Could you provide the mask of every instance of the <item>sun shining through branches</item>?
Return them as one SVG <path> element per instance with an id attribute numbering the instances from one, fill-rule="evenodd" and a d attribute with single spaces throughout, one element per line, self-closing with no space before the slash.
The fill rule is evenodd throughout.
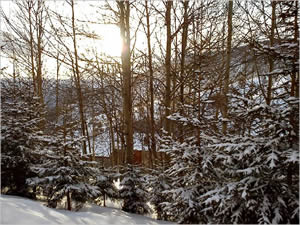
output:
<path id="1" fill-rule="evenodd" d="M 100 42 L 99 51 L 104 53 L 112 57 L 120 57 L 122 48 L 122 41 L 120 36 L 120 32 L 118 27 L 114 25 L 101 25 L 100 32 L 101 30 L 101 36 L 100 34 L 101 39 Z"/>

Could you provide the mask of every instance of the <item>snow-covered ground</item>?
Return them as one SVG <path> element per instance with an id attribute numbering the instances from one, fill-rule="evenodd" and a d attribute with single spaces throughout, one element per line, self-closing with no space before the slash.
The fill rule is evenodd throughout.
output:
<path id="1" fill-rule="evenodd" d="M 0 224 L 74 224 L 93 224 L 97 225 L 118 224 L 149 224 L 153 225 L 158 224 L 168 224 L 168 222 L 155 220 L 144 216 L 127 213 L 115 208 L 96 206 L 98 205 L 88 204 L 78 212 L 72 212 L 64 210 L 52 209 L 42 205 L 42 203 L 24 198 L 13 196 L 0 195 L 0 202 L 1 211 L 0 218 Z"/>

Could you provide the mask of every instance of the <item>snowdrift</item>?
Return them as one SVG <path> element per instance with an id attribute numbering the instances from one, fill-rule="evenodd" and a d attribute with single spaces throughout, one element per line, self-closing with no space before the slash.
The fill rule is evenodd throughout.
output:
<path id="1" fill-rule="evenodd" d="M 71 211 L 52 209 L 44 206 L 39 202 L 14 196 L 0 195 L 0 202 L 1 210 L 0 223 L 3 224 L 70 224 L 93 224 L 97 225 L 118 224 L 149 224 L 153 225 L 160 224 L 171 224 L 167 222 L 155 220 L 144 216 L 127 213 L 117 209 L 99 206 L 91 204 L 88 205 L 78 212 L 69 212 Z"/>

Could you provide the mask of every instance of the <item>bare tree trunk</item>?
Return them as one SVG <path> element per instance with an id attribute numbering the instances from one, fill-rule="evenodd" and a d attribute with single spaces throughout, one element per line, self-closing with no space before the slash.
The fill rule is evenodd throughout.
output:
<path id="1" fill-rule="evenodd" d="M 228 0 L 228 22 L 227 20 L 228 25 L 228 29 L 227 46 L 227 50 L 226 54 L 227 56 L 226 63 L 225 80 L 224 89 L 223 93 L 225 102 L 223 112 L 223 117 L 224 119 L 228 119 L 228 107 L 229 103 L 227 95 L 229 90 L 230 70 L 231 54 L 232 30 L 232 22 L 233 6 L 233 2 L 232 0 Z M 226 134 L 227 132 L 227 121 L 223 121 L 222 126 L 222 130 L 223 134 Z"/>
<path id="2" fill-rule="evenodd" d="M 112 138 L 111 140 L 112 142 L 113 154 L 115 155 L 114 157 L 114 161 L 115 165 L 119 165 L 119 157 L 118 150 L 115 143 L 115 137 L 116 129 L 114 129 L 113 116 L 112 112 L 111 114 L 110 119 L 110 126 Z M 114 103 L 115 98 L 113 96 L 112 99 L 112 105 L 115 106 L 115 101 Z M 111 109 L 114 110 L 115 112 L 115 109 Z"/>
<path id="3" fill-rule="evenodd" d="M 299 97 L 299 71 L 297 71 L 296 64 L 296 63 L 299 59 L 299 55 L 298 55 L 296 56 L 295 57 L 295 62 L 293 66 L 293 71 L 291 77 L 292 81 L 291 82 L 291 96 L 294 96 Z M 294 42 L 297 43 L 298 41 L 299 35 L 298 18 L 298 1 L 295 1 L 295 11 L 296 9 L 294 20 L 295 20 L 294 25 L 295 34 L 294 35 Z"/>
<path id="4" fill-rule="evenodd" d="M 32 22 L 32 14 L 33 3 L 30 1 L 28 1 L 28 11 L 29 21 L 29 25 L 30 47 L 30 55 L 31 65 L 31 69 L 33 84 L 34 91 L 35 95 L 37 93 L 36 82 L 35 70 L 34 57 L 34 52 L 33 39 Z"/>
<path id="5" fill-rule="evenodd" d="M 117 141 L 116 145 L 117 143 L 117 149 L 116 149 L 118 157 L 118 161 L 117 164 L 120 165 L 123 163 L 122 156 L 122 150 L 121 152 L 122 147 L 120 145 L 120 140 L 118 132 L 118 126 L 116 123 L 116 134 L 117 138 L 116 143 Z"/>
<path id="6" fill-rule="evenodd" d="M 90 107 L 92 107 L 92 161 L 95 161 L 95 113 L 94 104 Z M 94 92 L 94 79 L 92 79 L 92 91 L 93 97 L 95 93 Z"/>
<path id="7" fill-rule="evenodd" d="M 147 36 L 148 56 L 148 64 L 150 76 L 149 84 L 150 96 L 150 119 L 151 139 L 151 153 L 150 151 L 151 157 L 150 155 L 151 163 L 151 167 L 152 165 L 152 154 L 154 158 L 154 161 L 157 157 L 156 150 L 155 130 L 154 111 L 154 97 L 153 78 L 153 74 L 152 59 L 151 40 L 150 25 L 149 16 L 150 18 L 148 7 L 148 1 L 146 1 L 145 4 L 146 15 L 147 27 Z"/>
<path id="8" fill-rule="evenodd" d="M 106 207 L 106 196 L 104 192 L 103 199 L 104 199 L 103 206 Z"/>
<path id="9" fill-rule="evenodd" d="M 92 114 L 93 112 L 92 118 L 93 116 L 92 129 L 92 160 L 95 161 L 95 131 L 94 116 L 94 109 L 91 110 L 93 111 Z"/>
<path id="10" fill-rule="evenodd" d="M 271 26 L 270 46 L 271 47 L 273 47 L 274 43 L 274 36 L 276 21 L 276 16 L 275 12 L 276 8 L 276 1 L 272 0 L 271 1 L 272 9 Z M 268 82 L 267 95 L 266 104 L 269 105 L 270 105 L 272 98 L 272 75 L 270 74 L 268 78 Z M 269 72 L 272 72 L 274 68 L 274 63 L 273 56 L 270 55 L 269 58 Z"/>
<path id="11" fill-rule="evenodd" d="M 16 82 L 17 68 L 17 63 L 15 57 L 15 51 L 13 51 L 13 100 L 17 99 L 16 98 L 16 84 L 17 80 Z"/>
<path id="12" fill-rule="evenodd" d="M 85 121 L 86 134 L 88 145 L 89 153 L 93 152 L 91 150 L 90 136 L 89 133 L 88 125 L 86 121 L 85 119 Z"/>
<path id="13" fill-rule="evenodd" d="M 193 51 L 193 58 L 194 64 L 197 60 L 197 55 L 199 52 L 199 50 L 195 48 L 198 39 L 200 39 L 200 52 L 202 49 L 202 38 L 201 34 L 203 34 L 198 30 L 202 31 L 203 11 L 203 2 L 201 2 L 200 9 L 200 25 L 198 19 L 197 21 L 193 20 L 192 22 L 193 28 L 192 26 L 193 32 L 193 42 L 194 46 Z M 198 120 L 201 121 L 201 95 L 201 73 L 196 73 L 194 70 L 195 76 L 195 82 L 197 82 L 198 90 L 194 92 L 193 96 L 193 100 L 194 104 L 198 106 Z M 199 146 L 201 146 L 201 130 L 198 128 L 196 128 L 197 144 Z M 199 60 L 198 63 L 199 68 L 201 68 L 201 60 Z M 200 38 L 198 34 L 198 33 L 200 33 Z M 197 97 L 197 93 L 198 95 L 198 100 Z M 192 9 L 195 10 L 195 8 Z"/>
<path id="14" fill-rule="evenodd" d="M 42 4 L 45 4 L 41 1 L 43 0 L 38 0 L 37 3 L 38 3 L 36 16 L 36 20 L 37 38 L 37 64 L 36 62 L 37 68 L 37 72 L 36 76 L 37 80 L 37 89 L 40 102 L 42 104 L 44 103 L 42 85 L 42 44 L 43 26 L 43 21 L 42 17 L 43 15 L 43 11 Z"/>
<path id="15" fill-rule="evenodd" d="M 56 113 L 56 123 L 58 123 L 59 111 L 59 71 L 60 67 L 59 56 L 59 52 L 57 55 L 57 59 L 56 66 L 57 64 L 56 73 L 56 107 L 55 105 Z"/>
<path id="16" fill-rule="evenodd" d="M 115 146 L 115 140 L 114 136 L 113 123 L 111 118 L 109 118 L 109 129 L 110 133 L 109 131 L 111 138 L 111 146 L 112 150 L 113 162 L 113 166 L 117 165 L 117 157 L 118 157 Z"/>
<path id="17" fill-rule="evenodd" d="M 297 99 L 299 97 L 298 82 L 296 82 L 297 76 L 297 72 L 299 77 L 299 73 L 296 68 L 296 64 L 299 59 L 299 55 L 295 55 L 295 61 L 293 65 L 293 70 L 291 74 L 291 85 L 290 96 L 295 97 L 296 95 Z M 295 1 L 295 8 L 296 10 L 294 20 L 295 18 L 294 25 L 295 32 L 294 37 L 294 42 L 297 43 L 298 41 L 299 34 L 298 21 L 298 17 L 297 19 L 298 13 L 298 1 Z M 288 166 L 287 173 L 287 182 L 290 188 L 292 188 L 291 187 L 293 183 L 293 167 L 291 164 Z M 293 127 L 295 131 L 298 128 L 296 127 L 297 123 L 294 118 L 295 118 L 295 111 L 292 111 L 290 115 L 290 123 Z M 293 135 L 292 134 L 292 130 L 289 131 L 290 135 L 290 140 L 291 140 L 290 144 L 290 148 L 293 148 L 294 143 L 298 142 L 297 138 Z"/>
<path id="18" fill-rule="evenodd" d="M 70 191 L 68 191 L 67 194 L 67 208 L 70 212 L 72 209 L 71 204 L 71 200 Z"/>
<path id="19" fill-rule="evenodd" d="M 74 0 L 71 0 L 72 16 L 72 22 L 73 42 L 74 49 L 75 65 L 75 80 L 77 92 L 78 102 L 79 110 L 80 114 L 81 126 L 82 135 L 86 138 L 85 119 L 84 114 L 83 99 L 80 81 L 80 75 L 78 63 L 78 57 L 76 40 L 75 21 L 74 2 Z M 83 143 L 83 154 L 87 154 L 87 147 L 86 140 L 84 140 Z"/>
<path id="20" fill-rule="evenodd" d="M 178 43 L 178 36 L 177 33 L 174 37 L 174 57 L 174 72 L 172 74 L 171 83 L 171 87 L 173 87 L 174 93 L 173 93 L 176 97 L 172 99 L 171 106 L 172 104 L 171 111 L 171 112 L 175 112 L 178 102 L 180 102 L 180 99 L 177 98 L 177 90 L 175 90 L 175 89 L 177 85 L 177 78 L 179 77 L 179 81 L 180 80 L 180 76 L 178 76 L 177 77 L 177 68 L 179 63 L 178 62 L 178 50 L 179 52 Z M 171 130 L 174 131 L 174 126 L 175 128 L 176 126 L 175 130 L 180 129 L 180 124 L 175 124 L 171 122 L 170 127 Z M 174 23 L 174 27 L 177 27 L 176 20 L 175 18 L 174 21 L 171 21 Z M 173 8 L 174 13 L 175 15 L 175 12 Z M 173 39 L 172 40 L 173 42 Z"/>
<path id="21" fill-rule="evenodd" d="M 180 64 L 181 68 L 180 69 L 180 101 L 182 106 L 181 107 L 181 114 L 182 116 L 184 112 L 183 108 L 185 103 L 184 100 L 184 89 L 185 69 L 185 59 L 187 43 L 188 31 L 188 24 L 189 26 L 188 19 L 188 9 L 189 1 L 185 1 L 183 2 L 184 12 L 183 31 L 182 33 L 181 52 L 181 59 Z M 183 130 L 183 126 L 180 126 L 180 141 L 182 142 L 184 138 Z"/>
<path id="22" fill-rule="evenodd" d="M 172 40 L 171 35 L 171 9 L 173 2 L 174 1 L 167 1 L 166 10 L 166 19 L 165 17 L 166 23 L 167 34 L 166 51 L 166 57 L 165 61 L 166 75 L 166 84 L 165 103 L 165 129 L 169 134 L 171 131 L 170 121 L 166 118 L 170 115 L 171 99 L 171 44 Z"/>
<path id="23" fill-rule="evenodd" d="M 125 143 L 126 153 L 127 151 L 126 161 L 129 165 L 133 163 L 133 135 L 132 112 L 132 108 L 131 77 L 131 72 L 130 49 L 130 29 L 129 24 L 130 10 L 130 6 L 129 1 L 117 1 L 120 9 L 120 31 L 123 43 L 123 47 L 121 56 L 122 62 L 123 84 L 123 103 L 124 125 L 124 133 L 126 141 Z"/>

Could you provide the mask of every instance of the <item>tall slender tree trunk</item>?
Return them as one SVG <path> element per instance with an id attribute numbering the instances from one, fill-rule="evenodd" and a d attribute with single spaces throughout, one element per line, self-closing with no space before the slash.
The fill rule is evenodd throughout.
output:
<path id="1" fill-rule="evenodd" d="M 116 123 L 116 149 L 117 147 L 116 151 L 118 155 L 118 160 L 117 164 L 120 165 L 121 165 L 123 161 L 122 160 L 122 153 L 121 149 L 119 135 L 118 130 L 118 126 Z"/>
<path id="2" fill-rule="evenodd" d="M 17 82 L 16 84 L 17 80 L 16 82 L 17 68 L 17 64 L 15 56 L 15 51 L 13 51 L 13 97 L 12 95 L 14 102 L 16 98 L 16 88 Z"/>
<path id="3" fill-rule="evenodd" d="M 133 163 L 133 132 L 132 109 L 132 95 L 131 91 L 132 87 L 131 76 L 131 72 L 130 49 L 130 28 L 129 24 L 130 10 L 130 6 L 129 1 L 118 1 L 120 12 L 120 31 L 123 43 L 121 57 L 122 64 L 123 82 L 123 104 L 124 126 L 125 143 L 126 155 L 126 161 L 129 165 Z"/>
<path id="4" fill-rule="evenodd" d="M 92 149 L 91 147 L 92 153 L 92 161 L 95 161 L 95 113 L 94 104 L 90 107 L 92 107 Z M 92 92 L 93 96 L 95 96 L 94 85 L 94 79 L 92 79 Z"/>
<path id="5" fill-rule="evenodd" d="M 114 131 L 113 126 L 113 122 L 111 116 L 109 119 L 109 128 L 111 140 L 111 145 L 113 160 L 113 166 L 117 165 L 117 163 L 118 159 L 117 161 L 118 156 L 116 151 L 115 142 Z"/>
<path id="6" fill-rule="evenodd" d="M 30 3 L 28 0 L 28 7 L 29 25 L 29 29 L 30 41 L 29 39 L 30 45 L 30 51 L 31 69 L 33 83 L 34 93 L 37 94 L 36 81 L 35 71 L 34 54 L 33 36 L 32 25 L 32 10 L 33 6 L 31 1 Z"/>
<path id="7" fill-rule="evenodd" d="M 194 34 L 193 36 L 195 45 L 199 36 L 200 40 L 200 51 L 202 51 L 203 45 L 203 39 L 202 35 L 203 25 L 203 3 L 201 0 L 200 7 L 200 25 L 198 21 L 197 20 L 196 25 L 194 21 L 193 24 L 193 29 Z M 197 77 L 198 79 L 198 99 L 197 103 L 198 107 L 198 120 L 201 121 L 201 112 L 203 110 L 204 112 L 204 106 L 201 111 L 201 79 L 202 74 L 200 72 Z M 198 127 L 197 129 L 197 138 L 198 146 L 201 147 L 201 131 Z M 198 53 L 198 49 L 197 51 L 195 47 L 194 52 L 194 62 L 196 62 L 196 56 Z M 199 62 L 199 68 L 201 68 L 202 63 L 200 59 Z M 196 95 L 197 91 L 196 93 L 195 91 L 195 97 Z M 199 31 L 200 28 L 200 33 Z"/>
<path id="8" fill-rule="evenodd" d="M 174 1 L 167 1 L 166 6 L 166 19 L 165 17 L 167 35 L 166 46 L 166 56 L 165 60 L 166 78 L 166 83 L 165 102 L 165 129 L 169 134 L 171 131 L 170 121 L 166 118 L 170 115 L 171 99 L 171 41 L 172 43 L 171 34 L 171 9 L 173 2 Z"/>
<path id="9" fill-rule="evenodd" d="M 90 136 L 87 122 L 86 121 L 85 119 L 85 123 L 86 135 L 88 144 L 89 154 L 91 154 L 92 153 L 90 140 Z"/>
<path id="10" fill-rule="evenodd" d="M 57 54 L 57 58 L 56 67 L 57 65 L 56 72 L 56 107 L 55 105 L 56 112 L 55 110 L 56 114 L 56 123 L 58 123 L 59 113 L 59 72 L 60 66 L 59 57 L 59 53 Z"/>
<path id="11" fill-rule="evenodd" d="M 148 56 L 148 60 L 149 74 L 150 76 L 149 81 L 150 101 L 150 119 L 151 139 L 151 150 L 150 155 L 151 153 L 150 159 L 152 159 L 152 154 L 154 158 L 154 161 L 157 157 L 156 150 L 155 128 L 154 111 L 154 95 L 153 80 L 153 76 L 152 57 L 151 42 L 150 23 L 150 18 L 148 6 L 148 1 L 146 1 L 145 4 L 146 15 L 147 29 L 147 36 Z"/>
<path id="12" fill-rule="evenodd" d="M 180 72 L 180 90 L 181 114 L 182 115 L 184 114 L 184 110 L 183 110 L 185 102 L 184 101 L 184 91 L 185 85 L 184 87 L 185 71 L 185 60 L 187 43 L 188 31 L 188 24 L 189 26 L 188 19 L 188 11 L 189 1 L 184 1 L 183 3 L 184 11 L 184 15 L 183 28 L 181 46 L 181 56 L 180 67 L 181 65 Z M 183 130 L 183 126 L 180 126 L 180 141 L 182 142 L 184 138 Z"/>
<path id="13" fill-rule="evenodd" d="M 271 49 L 274 45 L 274 37 L 276 21 L 276 16 L 275 12 L 276 8 L 276 1 L 272 0 L 271 0 L 272 12 L 271 23 L 271 27 L 270 44 Z M 266 104 L 269 105 L 271 104 L 272 96 L 272 76 L 271 73 L 268 77 L 268 82 L 267 95 Z M 269 57 L 269 72 L 272 72 L 274 68 L 274 62 L 273 57 L 271 54 Z"/>
<path id="14" fill-rule="evenodd" d="M 42 17 L 43 15 L 43 11 L 42 4 L 44 4 L 43 0 L 39 0 L 37 1 L 38 5 L 38 11 L 36 15 L 36 19 L 37 39 L 37 64 L 36 62 L 37 68 L 37 72 L 36 76 L 37 80 L 37 89 L 40 102 L 42 105 L 44 102 L 42 86 L 42 81 L 43 83 L 42 76 L 42 45 L 43 25 L 43 21 Z"/>
<path id="15" fill-rule="evenodd" d="M 295 60 L 293 66 L 293 70 L 291 74 L 291 85 L 290 96 L 294 97 L 299 98 L 299 71 L 297 71 L 296 66 L 297 61 L 299 61 L 299 55 L 295 55 Z M 290 138 L 290 148 L 292 149 L 294 144 L 299 142 L 296 136 L 292 134 L 292 130 L 296 130 L 297 128 L 297 123 L 295 120 L 295 111 L 291 111 L 290 118 L 290 123 L 294 129 L 289 130 Z M 295 1 L 295 11 L 296 9 L 294 20 L 294 31 L 295 29 L 294 38 L 294 42 L 297 43 L 298 41 L 299 34 L 298 21 L 298 1 Z M 290 188 L 292 187 L 293 183 L 293 167 L 290 163 L 287 170 L 287 182 Z M 297 73 L 298 75 L 298 82 L 297 79 Z"/>
<path id="16" fill-rule="evenodd" d="M 95 119 L 94 108 L 92 105 L 92 160 L 95 161 L 95 134 L 96 136 L 95 129 Z"/>
<path id="17" fill-rule="evenodd" d="M 172 75 L 171 80 L 171 87 L 175 88 L 177 85 L 177 79 L 178 79 L 180 83 L 180 73 L 179 71 L 177 76 L 178 66 L 179 68 L 178 63 L 179 54 L 178 53 L 179 51 L 178 36 L 177 33 L 174 37 L 174 54 L 173 61 L 174 69 L 174 73 L 171 72 Z M 171 105 L 171 112 L 175 112 L 177 106 L 180 101 L 181 100 L 176 97 L 172 99 Z M 174 129 L 180 129 L 180 124 L 175 124 L 171 122 L 170 127 L 170 128 L 173 132 L 174 128 L 175 126 L 176 128 Z M 176 20 L 176 19 L 173 21 L 172 22 L 174 23 L 174 27 L 177 27 Z M 173 95 L 177 95 L 177 94 L 175 89 Z"/>
<path id="18" fill-rule="evenodd" d="M 297 60 L 298 62 L 299 60 L 299 55 L 296 55 L 295 58 L 293 67 L 293 71 L 291 77 L 292 81 L 291 82 L 291 96 L 294 96 L 299 97 L 299 72 L 296 67 Z M 294 31 L 295 29 L 294 38 L 294 42 L 297 43 L 298 41 L 299 35 L 298 18 L 298 1 L 295 1 L 295 10 L 296 10 L 294 18 Z"/>
<path id="19" fill-rule="evenodd" d="M 73 41 L 74 51 L 75 63 L 75 67 L 74 71 L 77 94 L 78 100 L 78 104 L 80 116 L 81 126 L 82 135 L 86 138 L 85 120 L 84 113 L 83 99 L 80 80 L 80 75 L 78 62 L 78 58 L 77 47 L 76 38 L 75 23 L 74 0 L 71 0 L 72 16 L 72 29 Z M 84 155 L 87 154 L 87 147 L 86 140 L 83 140 L 83 153 Z"/>
<path id="20" fill-rule="evenodd" d="M 232 39 L 232 22 L 233 6 L 233 2 L 232 0 L 228 0 L 228 22 L 227 20 L 228 28 L 227 47 L 226 56 L 227 56 L 226 60 L 225 81 L 223 93 L 225 102 L 223 112 L 223 117 L 224 119 L 228 119 L 228 109 L 229 101 L 227 96 L 229 89 L 230 71 L 231 53 L 232 43 L 231 45 Z M 227 121 L 223 121 L 222 126 L 222 130 L 223 134 L 226 134 L 227 132 Z"/>

